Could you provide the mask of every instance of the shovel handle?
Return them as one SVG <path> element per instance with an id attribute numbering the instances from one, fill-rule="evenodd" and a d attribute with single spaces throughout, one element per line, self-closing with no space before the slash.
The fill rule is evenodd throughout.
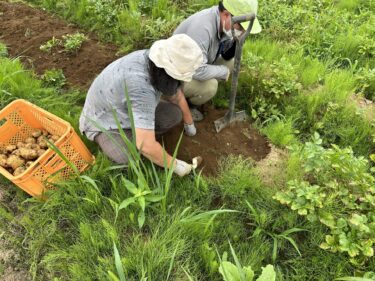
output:
<path id="1" fill-rule="evenodd" d="M 232 22 L 233 24 L 245 22 L 249 21 L 253 21 L 254 20 L 256 16 L 255 13 L 249 13 L 249 14 L 238 16 L 232 17 Z"/>
<path id="2" fill-rule="evenodd" d="M 235 59 L 233 72 L 232 77 L 231 89 L 231 93 L 229 103 L 229 108 L 228 115 L 229 121 L 233 119 L 235 115 L 235 104 L 237 92 L 238 78 L 240 70 L 241 58 L 243 46 L 246 39 L 250 33 L 254 23 L 256 16 L 254 12 L 249 14 L 235 17 L 232 18 L 232 33 L 236 42 Z M 234 28 L 233 24 L 243 22 L 245 21 L 251 21 L 246 31 L 239 37 L 234 37 Z"/>

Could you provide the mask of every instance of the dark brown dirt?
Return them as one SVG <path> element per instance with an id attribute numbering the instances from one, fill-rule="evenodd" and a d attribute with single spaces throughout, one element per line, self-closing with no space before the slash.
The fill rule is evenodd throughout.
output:
<path id="1" fill-rule="evenodd" d="M 76 26 L 67 23 L 63 20 L 53 15 L 47 13 L 39 9 L 30 7 L 20 3 L 11 3 L 0 1 L 0 40 L 6 44 L 11 57 L 21 57 L 22 62 L 28 66 L 33 68 L 37 74 L 43 74 L 46 69 L 57 68 L 62 69 L 67 79 L 71 86 L 77 86 L 84 89 L 88 88 L 90 84 L 97 74 L 111 62 L 116 59 L 116 55 L 117 47 L 109 44 L 101 44 L 93 34 L 82 32 L 89 36 L 89 41 L 84 42 L 80 50 L 75 54 L 68 54 L 60 48 L 55 49 L 50 53 L 43 52 L 38 48 L 53 37 L 61 39 L 62 35 L 73 34 L 80 31 Z"/>
<path id="2" fill-rule="evenodd" d="M 46 69 L 61 68 L 71 85 L 87 89 L 92 81 L 108 64 L 116 59 L 116 47 L 112 45 L 104 45 L 97 40 L 94 35 L 89 34 L 90 40 L 85 42 L 77 54 L 69 55 L 61 50 L 53 50 L 51 54 L 40 51 L 39 47 L 54 36 L 60 38 L 66 34 L 70 34 L 81 31 L 76 27 L 55 16 L 38 9 L 19 3 L 12 3 L 1 1 L 0 6 L 0 40 L 7 44 L 11 57 L 22 56 L 23 61 L 29 67 L 33 67 L 38 74 L 43 73 Z M 197 124 L 198 134 L 193 137 L 184 137 L 180 146 L 178 157 L 189 162 L 194 156 L 203 156 L 204 175 L 212 175 L 216 173 L 219 159 L 230 154 L 243 155 L 258 161 L 265 157 L 270 151 L 267 141 L 246 123 L 238 124 L 217 134 L 214 129 L 213 121 L 223 116 L 225 111 L 208 108 L 205 113 L 206 117 L 204 121 Z M 163 137 L 168 152 L 173 153 L 182 131 L 182 125 Z"/>
<path id="3" fill-rule="evenodd" d="M 242 155 L 258 161 L 266 157 L 270 151 L 270 147 L 266 139 L 259 134 L 256 130 L 251 127 L 249 123 L 243 122 L 234 124 L 230 127 L 223 129 L 220 133 L 216 133 L 214 125 L 215 120 L 225 115 L 226 110 L 216 110 L 210 107 L 206 109 L 204 122 L 196 122 L 197 131 L 197 135 L 193 137 L 184 136 L 179 146 L 178 157 L 184 161 L 191 162 L 192 158 L 200 155 L 203 159 L 201 166 L 205 175 L 216 175 L 219 159 L 229 155 Z M 173 153 L 184 127 L 181 125 L 162 137 L 166 148 L 169 153 Z"/>

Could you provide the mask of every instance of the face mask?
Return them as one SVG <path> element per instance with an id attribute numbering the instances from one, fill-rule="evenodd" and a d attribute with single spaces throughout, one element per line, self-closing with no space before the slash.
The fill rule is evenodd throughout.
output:
<path id="1" fill-rule="evenodd" d="M 233 38 L 233 36 L 231 30 L 230 28 L 230 30 L 226 30 L 225 25 L 226 23 L 224 19 L 223 26 L 223 32 L 225 35 L 231 39 Z"/>
<path id="2" fill-rule="evenodd" d="M 235 29 L 234 28 L 234 33 L 236 37 L 240 37 L 243 33 L 242 31 Z"/>

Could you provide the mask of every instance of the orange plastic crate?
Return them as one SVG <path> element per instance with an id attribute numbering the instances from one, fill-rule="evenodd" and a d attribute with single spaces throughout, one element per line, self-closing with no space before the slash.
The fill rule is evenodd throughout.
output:
<path id="1" fill-rule="evenodd" d="M 94 160 L 93 156 L 69 123 L 54 115 L 24 100 L 20 99 L 8 104 L 4 109 L 0 111 L 0 151 L 6 146 L 11 144 L 14 145 L 18 142 L 23 141 L 30 136 L 34 129 L 45 129 L 51 134 L 61 136 L 54 144 L 70 162 L 75 165 L 80 172 L 84 171 Z M 29 194 L 35 197 L 41 197 L 46 189 L 50 188 L 50 183 L 66 179 L 73 174 L 73 171 L 59 155 L 51 149 L 49 149 L 41 156 L 23 173 L 15 177 L 2 167 L 0 167 L 0 173 Z"/>

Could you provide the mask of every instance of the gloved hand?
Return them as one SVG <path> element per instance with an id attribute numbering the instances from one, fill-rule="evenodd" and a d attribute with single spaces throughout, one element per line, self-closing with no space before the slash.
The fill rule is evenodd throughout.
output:
<path id="1" fill-rule="evenodd" d="M 196 127 L 195 126 L 194 122 L 191 124 L 184 124 L 184 130 L 186 135 L 189 136 L 195 136 L 197 131 Z"/>
<path id="2" fill-rule="evenodd" d="M 181 160 L 177 159 L 175 160 L 174 169 L 174 173 L 181 177 L 188 175 L 192 170 L 192 165 L 185 162 Z"/>

